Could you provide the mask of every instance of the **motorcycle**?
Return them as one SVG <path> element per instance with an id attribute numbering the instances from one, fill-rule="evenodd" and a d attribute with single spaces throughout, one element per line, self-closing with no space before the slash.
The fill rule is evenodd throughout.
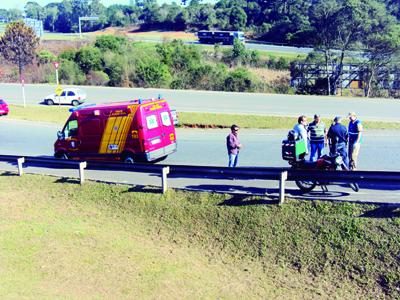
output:
<path id="1" fill-rule="evenodd" d="M 288 161 L 292 168 L 298 170 L 311 170 L 334 171 L 338 170 L 349 171 L 349 169 L 345 163 L 342 156 L 338 153 L 331 155 L 324 155 L 314 162 L 305 161 L 306 149 L 306 145 L 305 141 L 298 137 L 297 133 L 291 129 L 288 134 L 288 138 L 282 141 L 282 158 Z M 295 183 L 303 193 L 307 193 L 313 190 L 316 186 L 320 186 L 324 193 L 328 191 L 327 186 L 328 182 L 309 180 L 297 180 Z M 350 187 L 356 192 L 360 191 L 357 183 L 349 183 Z"/>
<path id="2" fill-rule="evenodd" d="M 304 159 L 297 161 L 295 160 L 289 161 L 293 169 L 300 170 L 315 170 L 334 171 L 338 170 L 349 171 L 349 169 L 343 160 L 342 156 L 338 154 L 332 155 L 324 155 L 318 159 L 314 162 L 309 162 Z M 327 192 L 328 190 L 327 186 L 330 182 L 318 181 L 297 180 L 295 183 L 300 190 L 304 193 L 311 192 L 316 186 L 320 186 L 323 192 Z M 349 185 L 352 190 L 356 192 L 360 191 L 357 183 L 350 183 Z"/>

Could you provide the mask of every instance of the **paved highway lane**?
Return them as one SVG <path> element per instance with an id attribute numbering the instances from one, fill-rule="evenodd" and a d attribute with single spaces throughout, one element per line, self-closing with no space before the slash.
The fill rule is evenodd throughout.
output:
<path id="1" fill-rule="evenodd" d="M 88 98 L 87 103 L 96 103 L 127 100 L 138 98 L 147 98 L 156 97 L 160 94 L 168 100 L 171 106 L 179 111 L 247 114 L 292 116 L 296 117 L 301 114 L 311 116 L 318 113 L 325 117 L 332 118 L 336 115 L 344 115 L 351 111 L 356 111 L 362 120 L 372 120 L 399 121 L 400 101 L 392 99 L 371 99 L 312 96 L 245 93 L 235 93 L 204 91 L 167 90 L 157 89 L 129 88 L 94 87 L 81 87 L 87 92 Z M 54 92 L 55 86 L 47 85 L 26 85 L 26 96 L 28 104 L 38 104 L 47 95 Z M 22 104 L 22 94 L 20 85 L 14 84 L 0 84 L 1 96 L 7 101 L 13 104 Z"/>
<path id="2" fill-rule="evenodd" d="M 56 133 L 62 126 L 46 123 L 38 123 L 26 121 L 17 121 L 6 118 L 0 118 L 0 154 L 17 154 L 33 156 L 43 155 L 48 156 L 53 156 L 53 144 L 56 138 Z M 178 152 L 168 157 L 164 163 L 226 166 L 227 162 L 227 156 L 225 146 L 225 140 L 228 130 L 177 129 Z M 239 166 L 267 166 L 271 167 L 288 166 L 286 162 L 281 159 L 281 142 L 287 132 L 286 130 L 251 130 L 241 129 L 240 137 L 244 147 L 240 154 L 239 161 Z M 377 170 L 387 170 L 400 171 L 400 161 L 398 157 L 400 146 L 400 131 L 366 131 L 360 155 L 360 169 Z"/>
<path id="3" fill-rule="evenodd" d="M 59 126 L 53 124 L 11 120 L 7 118 L 0 118 L 0 154 L 17 154 L 33 156 L 53 156 L 53 144 Z M 212 165 L 225 166 L 227 162 L 225 143 L 226 130 L 206 130 L 178 129 L 177 134 L 179 143 L 178 152 L 168 158 L 164 163 L 179 164 Z M 240 130 L 241 138 L 245 147 L 240 155 L 240 166 L 287 166 L 286 162 L 281 160 L 280 153 L 280 141 L 287 131 L 269 130 Z M 186 178 L 177 177 L 169 179 L 169 187 L 197 190 L 240 193 L 245 195 L 258 194 L 275 198 L 278 194 L 278 183 L 273 181 L 245 180 L 219 180 L 199 178 Z M 400 145 L 399 133 L 387 131 L 368 132 L 361 153 L 360 164 L 362 169 L 400 170 L 400 164 L 397 158 L 397 151 Z M 354 193 L 349 187 L 335 186 L 329 186 L 329 193 L 324 193 L 318 188 L 309 195 L 300 195 L 298 190 L 293 183 L 288 183 L 287 191 L 290 196 L 305 199 L 319 199 L 367 202 L 368 201 L 396 203 L 400 198 L 400 187 L 387 186 L 382 190 L 375 190 L 368 186 L 361 186 L 360 193 Z M 90 179 L 139 185 L 160 185 L 160 177 L 155 174 L 148 175 L 122 172 L 88 171 L 86 177 Z M 78 177 L 78 170 L 57 170 L 29 167 L 27 171 L 35 173 L 63 176 Z M 0 170 L 15 171 L 16 166 L 0 162 Z M 382 142 L 386 146 L 381 146 Z"/>

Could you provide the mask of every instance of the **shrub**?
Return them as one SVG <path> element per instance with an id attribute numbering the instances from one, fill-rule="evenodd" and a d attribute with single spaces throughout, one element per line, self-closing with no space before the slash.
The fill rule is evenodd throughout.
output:
<path id="1" fill-rule="evenodd" d="M 180 40 L 174 40 L 174 41 L 156 45 L 157 52 L 161 59 L 161 62 L 170 67 L 172 72 L 177 72 L 184 71 L 188 69 L 192 66 L 201 63 L 201 55 L 199 51 L 196 47 L 186 45 Z"/>
<path id="2" fill-rule="evenodd" d="M 254 84 L 251 78 L 251 75 L 248 70 L 247 70 L 243 68 L 238 68 L 230 73 L 226 78 L 224 84 L 224 90 L 227 91 L 245 92 L 249 92 L 254 90 Z"/>
<path id="3" fill-rule="evenodd" d="M 98 86 L 107 85 L 109 81 L 109 76 L 105 73 L 102 71 L 90 71 L 88 75 L 86 77 L 86 83 L 89 85 L 93 85 Z"/>
<path id="4" fill-rule="evenodd" d="M 76 54 L 75 60 L 76 62 L 83 71 L 87 74 L 92 70 L 101 70 L 101 59 L 102 57 L 101 50 L 97 48 L 88 46 L 80 49 Z"/>
<path id="5" fill-rule="evenodd" d="M 120 54 L 122 54 L 124 50 L 124 48 L 127 44 L 127 40 L 125 37 L 119 36 L 108 35 L 104 35 L 96 38 L 96 40 L 94 46 L 102 50 L 103 51 L 109 51 L 116 52 Z"/>
<path id="6" fill-rule="evenodd" d="M 122 56 L 118 55 L 115 54 L 111 52 L 107 52 L 104 56 L 103 58 L 104 68 L 104 72 L 108 75 L 109 79 L 108 85 L 112 86 L 121 86 L 122 84 L 122 79 L 124 72 L 124 61 Z"/>
<path id="7" fill-rule="evenodd" d="M 60 60 L 66 60 L 75 61 L 75 57 L 76 57 L 77 50 L 73 49 L 69 49 L 64 51 L 58 56 Z"/>
<path id="8" fill-rule="evenodd" d="M 60 65 L 59 74 L 59 79 L 61 83 L 66 84 L 72 84 L 79 85 L 84 84 L 86 79 L 84 74 L 77 64 L 75 62 L 68 60 L 63 60 Z"/>
<path id="9" fill-rule="evenodd" d="M 50 51 L 44 50 L 42 50 L 38 52 L 37 55 L 38 64 L 42 64 L 41 65 L 54 62 L 55 60 L 56 62 L 56 56 L 52 53 Z"/>
<path id="10" fill-rule="evenodd" d="M 135 71 L 133 75 L 132 81 L 139 86 L 146 87 L 160 87 L 165 86 L 170 79 L 171 75 L 169 71 L 167 66 L 159 61 L 152 59 L 143 60 L 139 61 Z"/>

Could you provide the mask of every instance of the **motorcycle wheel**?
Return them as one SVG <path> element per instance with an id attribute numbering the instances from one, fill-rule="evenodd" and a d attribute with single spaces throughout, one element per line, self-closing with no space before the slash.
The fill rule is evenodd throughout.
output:
<path id="1" fill-rule="evenodd" d="M 301 192 L 306 193 L 311 192 L 316 186 L 317 185 L 316 182 L 310 181 L 295 181 L 295 182 L 297 186 L 301 191 Z"/>

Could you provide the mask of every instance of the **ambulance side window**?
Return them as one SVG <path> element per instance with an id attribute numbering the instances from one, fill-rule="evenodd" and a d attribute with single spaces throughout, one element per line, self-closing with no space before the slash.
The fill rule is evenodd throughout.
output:
<path id="1" fill-rule="evenodd" d="M 156 115 L 150 115 L 146 117 L 147 128 L 149 129 L 153 129 L 158 127 L 158 123 L 157 120 Z"/>
<path id="2" fill-rule="evenodd" d="M 78 135 L 78 121 L 76 120 L 70 120 L 65 127 L 64 132 L 64 136 L 67 137 L 73 137 Z"/>
<path id="3" fill-rule="evenodd" d="M 159 115 L 161 115 L 162 124 L 165 126 L 171 126 L 171 120 L 168 112 L 163 112 Z"/>

